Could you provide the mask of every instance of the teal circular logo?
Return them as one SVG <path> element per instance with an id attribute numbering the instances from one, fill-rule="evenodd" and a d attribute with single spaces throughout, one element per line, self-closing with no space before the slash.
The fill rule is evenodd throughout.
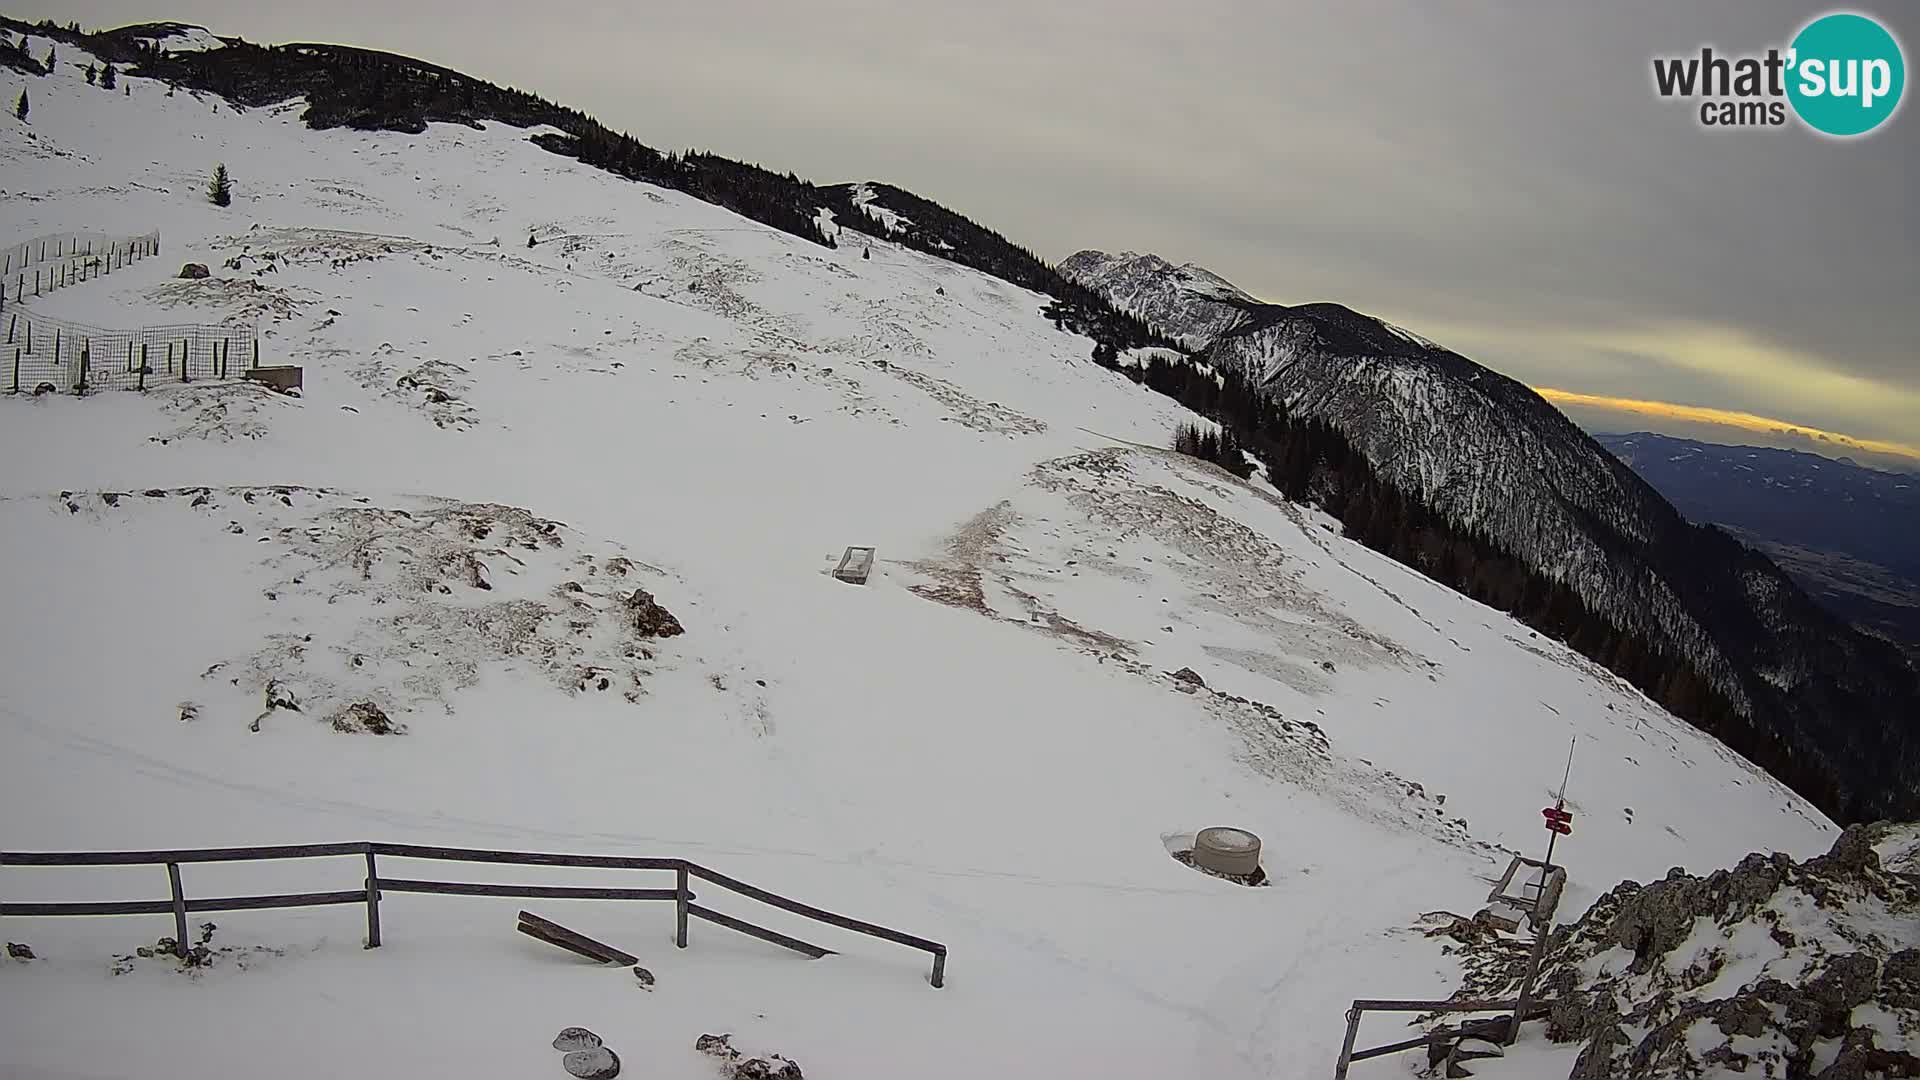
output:
<path id="1" fill-rule="evenodd" d="M 1896 112 L 1904 89 L 1904 58 L 1898 43 L 1890 32 L 1873 19 L 1851 12 L 1824 15 L 1802 28 L 1791 44 L 1787 93 L 1794 110 L 1805 123 L 1819 132 L 1840 137 L 1861 135 L 1879 126 Z"/>

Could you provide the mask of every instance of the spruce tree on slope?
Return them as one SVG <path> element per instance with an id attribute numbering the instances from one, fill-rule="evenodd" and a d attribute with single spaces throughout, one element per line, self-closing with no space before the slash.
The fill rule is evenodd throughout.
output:
<path id="1" fill-rule="evenodd" d="M 214 205 L 224 207 L 229 206 L 231 202 L 231 179 L 223 162 L 216 166 L 208 187 L 208 198 Z"/>
<path id="2" fill-rule="evenodd" d="M 23 88 L 16 103 L 15 112 L 17 118 L 23 122 L 27 121 L 29 113 L 29 103 L 27 91 Z"/>
<path id="3" fill-rule="evenodd" d="M 100 74 L 100 87 L 109 91 L 116 88 L 117 74 L 113 64 L 110 60 L 103 67 Z"/>

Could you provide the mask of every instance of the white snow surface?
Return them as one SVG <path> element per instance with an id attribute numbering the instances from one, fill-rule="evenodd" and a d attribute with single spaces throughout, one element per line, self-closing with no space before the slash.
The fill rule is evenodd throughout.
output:
<path id="1" fill-rule="evenodd" d="M 125 76 L 133 95 L 104 94 L 67 71 L 32 83 L 32 123 L 0 119 L 0 243 L 65 230 L 163 234 L 163 254 L 26 306 L 100 327 L 258 317 L 263 361 L 304 366 L 304 398 L 222 383 L 0 402 L 0 746 L 0 850 L 133 849 L 366 840 L 688 858 L 787 895 L 948 944 L 947 988 L 928 987 L 925 956 L 704 889 L 701 902 L 840 951 L 816 962 L 703 922 L 676 951 L 669 904 L 386 895 L 383 948 L 365 951 L 357 906 L 216 914 L 215 964 L 187 974 L 165 958 L 115 961 L 172 929 L 169 917 L 0 919 L 0 935 L 40 956 L 0 965 L 0 1074 L 12 1078 L 401 1075 L 556 1076 L 555 1031 L 593 1028 L 637 1076 L 711 1078 L 694 1038 L 719 1031 L 825 1078 L 1030 1076 L 1267 1077 L 1329 1070 L 1353 996 L 1447 996 L 1458 971 L 1413 925 L 1422 911 L 1476 909 L 1510 849 L 1540 849 L 1539 821 L 1574 741 L 1568 915 L 1620 880 L 1729 865 L 1750 850 L 1825 851 L 1834 826 L 1766 776 L 1561 646 L 1340 537 L 1331 521 L 1160 447 L 1186 413 L 1088 360 L 1087 341 L 1052 330 L 1038 295 L 887 243 L 827 250 L 681 195 L 622 180 L 539 150 L 514 128 L 436 126 L 423 136 L 306 131 L 298 104 L 248 111 Z M 183 867 L 189 897 L 361 887 L 357 858 Z M 162 869 L 0 868 L 0 896 L 14 902 L 164 898 Z M 1169 859 L 1170 838 L 1220 824 L 1254 831 L 1273 887 L 1247 890 Z M 521 906 L 632 951 L 659 979 L 653 991 L 512 932 Z M 662 876 L 387 862 L 387 876 L 663 886 Z M 614 608 L 629 586 L 653 592 L 686 634 L 636 644 Z M 378 702 L 404 733 L 338 732 L 328 720 L 354 701 Z M 872 583 L 853 587 L 827 574 L 846 545 L 877 547 Z M 204 181 L 217 160 L 234 174 L 234 205 L 209 206 Z M 302 699 L 252 730 L 268 679 Z M 1408 1057 L 1358 1066 L 1355 1077 L 1403 1075 Z M 170 279 L 187 260 L 219 268 L 202 283 Z"/>

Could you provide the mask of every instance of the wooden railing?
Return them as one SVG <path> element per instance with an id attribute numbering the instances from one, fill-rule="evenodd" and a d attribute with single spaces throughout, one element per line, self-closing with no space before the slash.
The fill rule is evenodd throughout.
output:
<path id="1" fill-rule="evenodd" d="M 676 909 L 676 946 L 688 947 L 688 918 L 698 918 L 819 959 L 832 951 L 694 903 L 689 881 L 695 877 L 739 895 L 827 925 L 896 943 L 932 954 L 931 986 L 943 987 L 947 947 L 933 941 L 841 915 L 775 894 L 685 859 L 516 852 L 369 842 L 262 847 L 100 852 L 0 852 L 0 867 L 52 867 L 165 865 L 171 894 L 168 900 L 46 903 L 0 902 L 0 917 L 105 916 L 173 913 L 176 926 L 175 946 L 182 957 L 188 953 L 187 913 L 358 904 L 365 904 L 368 949 L 381 946 L 380 901 L 384 892 L 497 897 L 672 901 Z M 360 889 L 214 898 L 188 898 L 181 883 L 181 864 L 242 861 L 363 856 L 367 873 Z M 618 888 L 477 883 L 381 877 L 377 856 L 406 859 L 575 868 L 674 871 L 673 888 Z"/>

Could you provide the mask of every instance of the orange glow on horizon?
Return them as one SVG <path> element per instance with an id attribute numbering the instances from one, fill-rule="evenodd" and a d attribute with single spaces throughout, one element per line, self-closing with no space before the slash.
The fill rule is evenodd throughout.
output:
<path id="1" fill-rule="evenodd" d="M 1920 461 L 1920 447 L 1886 440 L 1864 439 L 1749 413 L 1710 407 L 1606 396 L 1537 386 L 1534 391 L 1555 405 L 1587 407 L 1634 414 L 1660 419 L 1709 424 L 1760 433 L 1793 435 L 1833 447 L 1903 457 Z"/>

